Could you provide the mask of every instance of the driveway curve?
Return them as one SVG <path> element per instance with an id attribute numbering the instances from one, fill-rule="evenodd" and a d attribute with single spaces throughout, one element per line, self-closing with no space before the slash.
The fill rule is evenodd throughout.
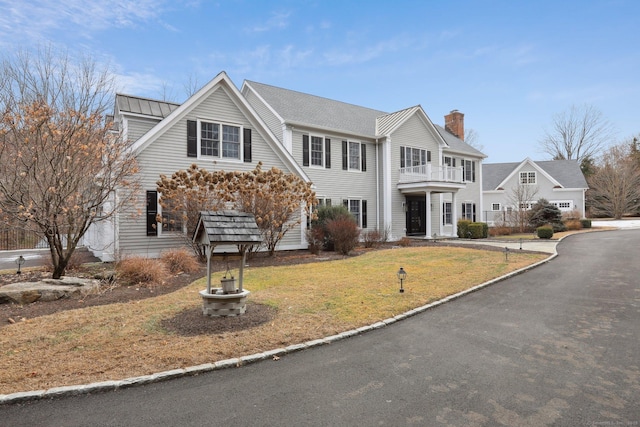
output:
<path id="1" fill-rule="evenodd" d="M 228 369 L 171 381 L 107 393 L 17 404 L 0 407 L 0 423 L 13 426 L 52 426 L 241 425 L 262 426 L 285 425 L 340 426 L 344 425 L 513 426 L 640 425 L 640 261 L 640 229 L 571 235 L 558 245 L 559 256 L 539 267 L 387 327 L 327 345 L 235 369 Z"/>

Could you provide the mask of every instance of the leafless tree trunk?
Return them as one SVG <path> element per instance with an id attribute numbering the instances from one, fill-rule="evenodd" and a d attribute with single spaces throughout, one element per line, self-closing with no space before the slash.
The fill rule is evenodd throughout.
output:
<path id="1" fill-rule="evenodd" d="M 136 188 L 137 165 L 130 147 L 104 118 L 107 108 L 111 108 L 114 93 L 113 76 L 107 69 L 98 69 L 97 63 L 87 57 L 76 64 L 65 54 L 56 55 L 49 46 L 34 52 L 23 51 L 12 57 L 3 57 L 0 68 L 0 209 L 11 219 L 32 224 L 49 244 L 55 279 L 63 276 L 76 247 L 92 224 L 109 219 L 123 204 L 128 203 L 133 191 L 122 191 L 115 197 L 116 191 Z M 110 209 L 103 211 L 104 203 L 111 203 Z"/>
<path id="2" fill-rule="evenodd" d="M 588 158 L 596 158 L 603 148 L 612 143 L 615 133 L 613 127 L 600 111 L 589 105 L 573 106 L 567 111 L 555 115 L 553 121 L 551 130 L 545 130 L 545 136 L 540 142 L 540 146 L 543 152 L 558 160 L 562 159 L 582 161 Z"/>
<path id="3" fill-rule="evenodd" d="M 518 184 L 517 186 L 513 187 L 508 195 L 508 201 L 513 206 L 513 210 L 511 214 L 510 222 L 515 223 L 519 230 L 519 232 L 524 232 L 528 224 L 528 211 L 530 208 L 530 204 L 535 202 L 538 191 L 538 185 L 528 185 Z"/>

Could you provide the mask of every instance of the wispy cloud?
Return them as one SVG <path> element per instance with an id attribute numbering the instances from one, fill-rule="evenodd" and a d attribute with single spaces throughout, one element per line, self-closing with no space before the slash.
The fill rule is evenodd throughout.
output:
<path id="1" fill-rule="evenodd" d="M 260 33 L 265 32 L 272 30 L 281 30 L 287 28 L 289 25 L 289 17 L 291 16 L 291 12 L 278 11 L 280 12 L 273 12 L 270 18 L 264 22 L 256 25 L 247 29 L 248 32 Z"/>
<path id="2" fill-rule="evenodd" d="M 384 40 L 369 46 L 351 46 L 343 48 L 338 48 L 330 50 L 324 53 L 324 59 L 328 65 L 334 66 L 356 64 L 365 63 L 395 52 L 413 47 L 417 45 L 419 40 L 402 36 L 386 40 Z"/>
<path id="3" fill-rule="evenodd" d="M 159 94 L 162 90 L 166 82 L 157 76 L 151 73 L 137 73 L 124 74 L 117 74 L 115 75 L 117 91 L 126 94 L 152 94 L 147 96 L 154 97 L 160 97 L 154 94 Z"/>
<path id="4" fill-rule="evenodd" d="M 29 1 L 19 0 L 0 0 L 0 29 L 4 36 L 1 43 L 7 45 L 26 44 L 48 39 L 51 34 L 65 31 L 80 37 L 90 38 L 94 33 L 111 28 L 134 27 L 139 24 L 154 21 L 166 28 L 171 28 L 161 22 L 160 17 L 168 8 L 167 0 L 33 0 Z"/>

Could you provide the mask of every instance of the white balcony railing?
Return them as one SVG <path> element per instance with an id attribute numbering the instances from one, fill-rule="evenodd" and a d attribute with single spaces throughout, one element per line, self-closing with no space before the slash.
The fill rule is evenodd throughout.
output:
<path id="1" fill-rule="evenodd" d="M 401 168 L 400 170 L 399 183 L 428 182 L 444 182 L 463 183 L 463 172 L 462 167 L 438 166 L 433 166 L 430 164 Z"/>

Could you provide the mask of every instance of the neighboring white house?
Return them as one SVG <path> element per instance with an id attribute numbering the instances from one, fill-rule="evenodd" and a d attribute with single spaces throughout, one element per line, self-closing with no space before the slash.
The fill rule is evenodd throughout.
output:
<path id="1" fill-rule="evenodd" d="M 385 231 L 393 241 L 404 236 L 456 236 L 456 220 L 463 217 L 479 221 L 482 210 L 482 153 L 462 141 L 464 134 L 463 114 L 454 110 L 444 118 L 447 130 L 433 124 L 422 108 L 418 105 L 392 114 L 246 80 L 240 92 L 223 71 L 181 105 L 127 95 L 117 94 L 113 119 L 125 137 L 133 141 L 140 167 L 143 191 L 138 196 L 138 205 L 118 214 L 112 223 L 90 230 L 90 248 L 104 260 L 112 260 L 116 253 L 157 257 L 163 250 L 181 245 L 180 230 L 171 230 L 156 226 L 156 214 L 164 215 L 159 204 L 156 184 L 161 174 L 169 175 L 194 164 L 209 170 L 253 170 L 260 160 L 266 168 L 275 167 L 313 183 L 318 199 L 325 204 L 345 204 L 363 229 Z M 307 248 L 303 226 L 290 231 L 278 246 L 279 250 Z"/>
<path id="2" fill-rule="evenodd" d="M 538 199 L 543 198 L 557 206 L 562 212 L 577 211 L 585 218 L 585 195 L 588 185 L 577 161 L 573 160 L 533 161 L 528 158 L 519 163 L 507 163 L 483 164 L 483 204 L 486 210 L 483 214 L 481 220 L 492 225 L 499 223 L 508 223 L 512 212 L 529 209 Z"/>

